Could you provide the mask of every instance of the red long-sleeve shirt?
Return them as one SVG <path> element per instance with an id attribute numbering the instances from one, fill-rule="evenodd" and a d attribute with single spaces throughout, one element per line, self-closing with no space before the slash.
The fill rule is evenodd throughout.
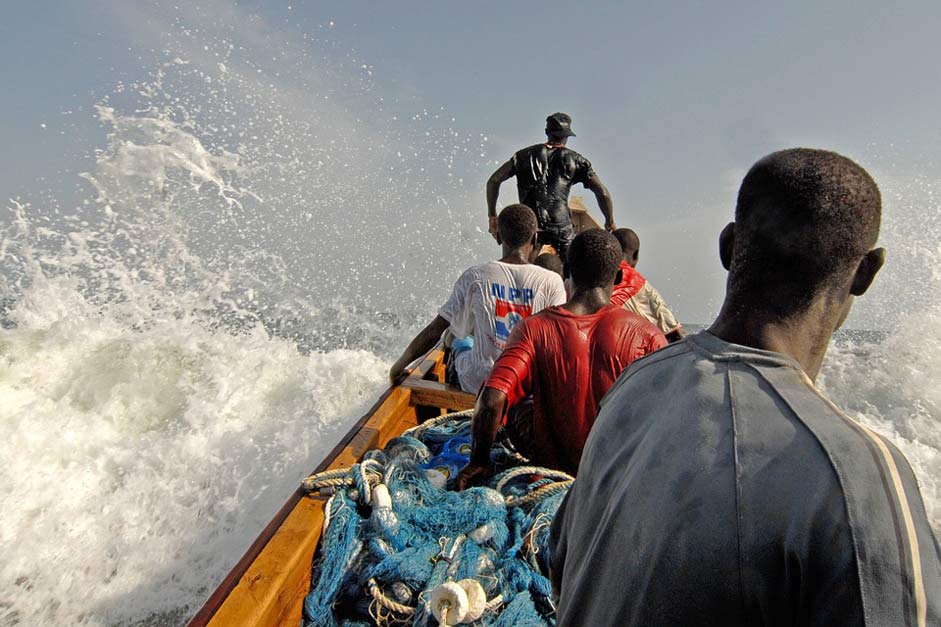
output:
<path id="1" fill-rule="evenodd" d="M 595 419 L 599 403 L 620 374 L 631 362 L 668 344 L 662 332 L 638 315 L 609 304 L 594 314 L 576 315 L 561 307 L 551 307 L 522 321 L 514 330 L 504 351 L 496 363 L 485 385 L 505 393 L 510 407 L 529 394 L 534 396 L 534 418 L 531 462 L 536 464 L 563 470 L 574 474 L 577 470 L 582 450 Z"/>

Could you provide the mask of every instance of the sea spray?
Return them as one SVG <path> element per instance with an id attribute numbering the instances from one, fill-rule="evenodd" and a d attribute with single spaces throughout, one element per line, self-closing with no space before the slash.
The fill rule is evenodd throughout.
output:
<path id="1" fill-rule="evenodd" d="M 890 438 L 902 451 L 912 466 L 918 480 L 931 524 L 936 534 L 941 535 L 941 389 L 938 384 L 941 379 L 941 338 L 924 330 L 934 328 L 939 322 L 939 312 L 923 312 L 914 315 L 899 325 L 895 331 L 880 341 L 860 341 L 849 336 L 846 340 L 836 342 L 829 351 L 818 383 L 834 402 L 851 416 Z"/>
<path id="2" fill-rule="evenodd" d="M 922 155 L 923 166 L 907 171 L 892 164 L 896 146 L 872 146 L 871 169 L 883 195 L 883 217 L 879 245 L 887 248 L 887 262 L 868 292 L 856 300 L 850 322 L 867 319 L 869 332 L 840 331 L 829 349 L 818 383 L 838 406 L 857 419 L 890 438 L 906 456 L 916 474 L 933 530 L 941 538 L 941 355 L 941 338 L 936 330 L 941 322 L 941 247 L 938 242 L 941 231 L 941 198 L 932 155 Z"/>
<path id="3" fill-rule="evenodd" d="M 227 207 L 245 194 L 228 182 L 237 177 L 238 158 L 207 158 L 196 137 L 165 121 L 121 118 L 102 110 L 103 120 L 115 124 L 108 146 L 87 178 L 96 186 L 97 199 L 71 216 L 48 215 L 21 203 L 11 203 L 2 241 L 4 327 L 0 332 L 0 497 L 4 517 L 0 530 L 0 624 L 126 624 L 149 618 L 156 624 L 179 624 L 223 576 L 306 471 L 312 469 L 354 418 L 369 405 L 385 384 L 385 360 L 364 350 L 301 351 L 291 337 L 279 337 L 263 323 L 269 311 L 263 298 L 281 288 L 288 307 L 302 304 L 304 298 L 277 276 L 284 263 L 274 252 L 247 250 L 221 258 L 194 250 L 183 210 L 189 206 Z M 317 317 L 338 318 L 311 305 L 304 321 L 315 328 Z"/>
<path id="4" fill-rule="evenodd" d="M 4 331 L 0 339 L 0 445 L 4 462 L 0 470 L 0 500 L 4 504 L 0 540 L 4 557 L 0 566 L 0 624 L 127 624 L 148 616 L 181 617 L 205 595 L 246 548 L 246 544 L 296 486 L 298 474 L 312 469 L 346 427 L 345 421 L 366 409 L 384 384 L 383 361 L 366 351 L 341 350 L 302 355 L 291 342 L 272 337 L 260 328 L 239 335 L 209 330 L 192 321 L 165 320 L 136 331 L 82 303 L 66 282 L 53 281 L 27 300 L 31 307 L 75 303 L 65 318 L 16 309 L 17 317 L 33 318 L 33 325 Z"/>
<path id="5" fill-rule="evenodd" d="M 296 485 L 383 387 L 388 357 L 431 317 L 460 271 L 497 251 L 480 229 L 482 182 L 494 165 L 485 159 L 485 138 L 449 127 L 445 113 L 425 107 L 409 116 L 394 116 L 384 94 L 374 93 L 359 60 L 331 67 L 313 47 L 279 39 L 279 28 L 265 29 L 228 6 L 220 20 L 252 31 L 215 37 L 212 24 L 171 30 L 152 80 L 120 85 L 95 108 L 108 139 L 98 148 L 84 180 L 88 189 L 73 210 L 27 197 L 0 210 L 0 625 L 176 625 L 192 614 Z M 904 323 L 884 337 L 832 346 L 820 384 L 850 414 L 892 437 L 917 471 L 935 530 L 940 530 L 938 378 L 937 304 L 926 269 L 939 267 L 925 239 L 936 242 L 941 213 L 935 203 L 898 220 L 901 201 L 913 204 L 934 183 L 897 184 L 874 169 L 887 200 L 884 237 L 890 244 L 889 264 L 856 311 L 882 307 L 886 329 L 902 315 Z M 463 179 L 470 173 L 475 196 L 466 194 Z M 900 305 L 898 293 L 919 295 Z M 881 147 L 869 161 L 880 163 Z"/>
<path id="6" fill-rule="evenodd" d="M 385 387 L 389 353 L 422 324 L 462 268 L 474 261 L 482 234 L 465 229 L 471 218 L 449 210 L 462 191 L 456 181 L 438 193 L 432 169 L 450 170 L 457 154 L 479 148 L 453 133 L 375 133 L 336 108 L 311 107 L 334 118 L 309 117 L 285 91 L 244 71 L 245 60 L 230 54 L 220 68 L 170 56 L 150 83 L 121 86 L 95 108 L 107 136 L 86 175 L 87 197 L 71 210 L 16 199 L 0 209 L 0 509 L 0 625 L 176 625 L 194 612 L 296 486 Z M 281 65 L 282 86 L 292 80 L 290 69 Z"/>

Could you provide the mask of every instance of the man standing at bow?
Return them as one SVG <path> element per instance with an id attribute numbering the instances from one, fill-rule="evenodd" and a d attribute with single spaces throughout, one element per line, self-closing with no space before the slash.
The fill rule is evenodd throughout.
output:
<path id="1" fill-rule="evenodd" d="M 550 244 L 565 263 L 568 248 L 576 234 L 568 204 L 569 193 L 573 184 L 580 183 L 593 192 L 605 219 L 605 230 L 615 231 L 612 199 L 587 159 L 566 146 L 568 138 L 575 136 L 571 129 L 572 117 L 563 113 L 554 113 L 546 119 L 547 141 L 520 150 L 492 174 L 487 183 L 489 231 L 500 243 L 496 225 L 496 207 L 501 183 L 516 176 L 519 202 L 534 209 L 540 230 L 539 244 Z"/>

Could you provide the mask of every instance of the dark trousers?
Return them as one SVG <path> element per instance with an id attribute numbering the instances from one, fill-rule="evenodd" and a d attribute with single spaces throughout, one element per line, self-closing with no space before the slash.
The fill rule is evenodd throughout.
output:
<path id="1" fill-rule="evenodd" d="M 563 272 L 565 277 L 569 277 L 568 261 L 567 257 L 568 249 L 575 237 L 575 231 L 574 226 L 570 225 L 563 227 L 553 227 L 543 228 L 539 234 L 538 240 L 541 245 L 548 245 L 552 246 L 563 263 Z"/>

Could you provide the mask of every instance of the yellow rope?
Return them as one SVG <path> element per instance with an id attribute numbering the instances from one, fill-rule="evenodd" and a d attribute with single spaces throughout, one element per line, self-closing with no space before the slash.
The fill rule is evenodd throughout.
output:
<path id="1" fill-rule="evenodd" d="M 368 582 L 368 590 L 373 599 L 381 606 L 393 612 L 409 616 L 414 614 L 415 608 L 401 604 L 389 598 L 383 593 L 375 579 L 371 578 Z"/>
<path id="2" fill-rule="evenodd" d="M 416 438 L 427 429 L 449 422 L 469 418 L 473 416 L 474 410 L 466 410 L 443 415 L 426 421 L 403 432 L 402 435 Z"/>
<path id="3" fill-rule="evenodd" d="M 508 507 L 517 507 L 541 500 L 550 496 L 561 492 L 569 488 L 572 483 L 572 479 L 565 481 L 561 481 L 543 486 L 532 492 L 521 497 L 510 496 L 506 497 L 506 502 Z"/>
<path id="4" fill-rule="evenodd" d="M 508 471 L 504 476 L 497 484 L 495 489 L 501 492 L 504 487 L 512 480 L 522 475 L 539 475 L 548 478 L 556 479 L 558 481 L 574 481 L 573 477 L 563 472 L 546 468 L 534 466 L 521 466 Z"/>
<path id="5" fill-rule="evenodd" d="M 309 492 L 314 492 L 326 488 L 350 487 L 356 484 L 351 474 L 352 468 L 344 468 L 325 471 L 312 475 L 302 480 L 301 484 L 302 488 Z M 374 460 L 367 460 L 360 468 L 364 482 L 369 488 L 382 481 L 381 465 Z M 368 505 L 371 495 L 362 495 Z M 379 469 L 374 468 L 377 465 Z"/>

